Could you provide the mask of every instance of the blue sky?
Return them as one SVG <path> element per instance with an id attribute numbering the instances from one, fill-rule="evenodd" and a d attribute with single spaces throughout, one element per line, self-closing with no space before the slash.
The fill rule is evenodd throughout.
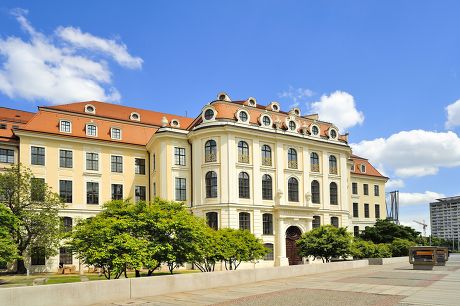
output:
<path id="1" fill-rule="evenodd" d="M 204 104 L 214 99 L 218 92 L 225 91 L 234 99 L 245 99 L 253 95 L 261 105 L 278 100 L 285 110 L 296 103 L 306 112 L 318 111 L 321 118 L 340 123 L 339 127 L 349 132 L 356 153 L 367 157 L 394 180 L 390 189 L 399 189 L 402 194 L 401 218 L 408 224 L 414 219 L 429 221 L 428 202 L 438 196 L 459 194 L 460 140 L 458 136 L 460 121 L 460 78 L 460 32 L 458 21 L 459 1 L 335 1 L 42 1 L 5 1 L 0 3 L 0 105 L 35 111 L 37 105 L 66 103 L 86 98 L 103 99 L 126 105 L 191 116 L 196 116 Z"/>

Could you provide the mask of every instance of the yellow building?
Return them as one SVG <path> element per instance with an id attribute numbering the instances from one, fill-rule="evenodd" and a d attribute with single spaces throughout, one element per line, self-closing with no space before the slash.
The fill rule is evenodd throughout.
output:
<path id="1" fill-rule="evenodd" d="M 243 101 L 233 101 L 224 93 L 220 93 L 215 100 L 204 106 L 201 112 L 195 119 L 95 101 L 73 103 L 64 105 L 41 107 L 33 117 L 24 115 L 27 123 L 10 130 L 12 142 L 0 142 L 0 148 L 15 147 L 13 160 L 0 160 L 1 164 L 19 161 L 32 169 L 35 176 L 42 179 L 66 201 L 66 208 L 60 212 L 68 227 L 80 219 L 97 214 L 103 203 L 112 199 L 130 198 L 147 201 L 156 196 L 166 199 L 184 202 L 194 214 L 206 218 L 209 225 L 215 228 L 229 227 L 247 229 L 262 239 L 267 247 L 273 250 L 257 266 L 298 264 L 303 261 L 297 254 L 295 241 L 304 232 L 323 224 L 348 227 L 351 232 L 373 224 L 376 217 L 385 218 L 385 184 L 387 180 L 364 159 L 352 155 L 347 135 L 340 135 L 338 129 L 331 123 L 320 121 L 317 115 L 302 115 L 297 107 L 285 113 L 276 101 L 262 107 L 253 97 Z M 33 258 L 31 270 L 53 270 L 60 264 L 79 264 L 63 246 L 59 255 L 46 261 Z M 368 193 L 354 193 L 355 182 L 360 190 L 367 184 Z"/>

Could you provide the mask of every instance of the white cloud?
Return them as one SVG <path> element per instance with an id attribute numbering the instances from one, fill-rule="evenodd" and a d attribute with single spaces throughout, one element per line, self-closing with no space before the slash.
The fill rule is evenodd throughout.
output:
<path id="1" fill-rule="evenodd" d="M 460 138 L 453 132 L 436 132 L 421 130 L 413 130 L 409 131 L 404 131 L 394 134 L 387 138 L 379 138 L 369 141 L 365 140 L 355 144 L 351 144 L 354 153 L 358 155 L 365 156 L 373 163 L 384 166 L 387 171 L 390 169 L 399 177 L 419 177 L 436 174 L 440 167 L 455 167 L 460 166 Z"/>
<path id="2" fill-rule="evenodd" d="M 321 96 L 320 101 L 311 103 L 311 111 L 319 114 L 320 120 L 328 121 L 336 125 L 340 130 L 345 130 L 358 124 L 362 124 L 364 120 L 364 114 L 356 109 L 355 101 L 353 96 L 346 92 L 340 91 L 336 91 L 328 95 Z"/>
<path id="3" fill-rule="evenodd" d="M 32 101 L 43 100 L 55 104 L 94 99 L 112 102 L 118 102 L 121 96 L 117 89 L 112 86 L 111 72 L 108 63 L 98 56 L 90 52 L 83 53 L 78 50 L 84 46 L 76 47 L 57 37 L 49 36 L 35 30 L 26 17 L 27 11 L 17 9 L 11 12 L 16 18 L 21 27 L 28 36 L 27 40 L 12 36 L 0 40 L 0 56 L 4 58 L 0 68 L 0 91 L 11 98 L 21 98 Z M 129 59 L 137 60 L 127 54 L 126 46 L 107 40 L 109 45 L 113 43 L 114 50 L 109 52 L 101 47 L 90 46 L 88 42 L 87 51 L 97 51 L 114 58 L 119 63 L 130 68 L 139 68 L 142 63 L 141 59 L 137 67 Z M 91 35 L 82 33 L 83 36 L 92 38 L 91 42 L 101 42 L 106 40 Z"/>
<path id="4" fill-rule="evenodd" d="M 63 40 L 78 48 L 88 49 L 101 52 L 109 55 L 122 66 L 129 68 L 136 69 L 141 68 L 143 61 L 141 58 L 132 56 L 128 53 L 126 44 L 118 43 L 114 40 L 104 39 L 93 35 L 89 33 L 83 33 L 79 28 L 69 27 L 59 27 L 56 31 L 57 36 Z"/>
<path id="5" fill-rule="evenodd" d="M 433 202 L 437 199 L 445 197 L 444 195 L 436 192 L 428 191 L 423 192 L 425 193 L 408 193 L 400 192 L 399 194 L 399 198 L 400 206 L 405 206 L 422 205 L 422 204 L 426 205 L 431 202 Z"/>
<path id="6" fill-rule="evenodd" d="M 445 108 L 447 112 L 447 120 L 445 124 L 446 128 L 453 128 L 460 125 L 460 99 L 459 99 Z"/>
<path id="7" fill-rule="evenodd" d="M 385 184 L 385 188 L 388 190 L 390 190 L 402 188 L 405 186 L 404 181 L 400 179 L 391 179 Z"/>
<path id="8" fill-rule="evenodd" d="M 292 107 L 298 107 L 300 104 L 300 102 L 303 102 L 305 98 L 306 98 L 310 97 L 314 95 L 314 92 L 312 90 L 303 88 L 294 88 L 293 86 L 289 86 L 289 89 L 280 93 L 278 93 L 278 97 L 281 98 L 286 98 L 292 101 L 294 103 L 289 106 Z"/>

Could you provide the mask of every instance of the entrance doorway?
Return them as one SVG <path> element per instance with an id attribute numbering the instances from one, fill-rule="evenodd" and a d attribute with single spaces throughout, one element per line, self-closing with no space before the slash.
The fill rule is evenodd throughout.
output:
<path id="1" fill-rule="evenodd" d="M 296 242 L 301 236 L 301 230 L 296 226 L 290 226 L 286 231 L 286 257 L 288 258 L 289 264 L 290 265 L 295 265 L 302 264 L 302 259 L 299 254 L 298 249 Z"/>

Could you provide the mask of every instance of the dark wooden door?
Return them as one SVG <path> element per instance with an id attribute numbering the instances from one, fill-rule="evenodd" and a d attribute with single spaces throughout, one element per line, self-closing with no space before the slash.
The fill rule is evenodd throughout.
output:
<path id="1" fill-rule="evenodd" d="M 297 265 L 302 263 L 302 258 L 299 256 L 298 249 L 296 242 L 300 237 L 301 236 L 301 232 L 299 228 L 295 226 L 290 226 L 286 231 L 286 257 L 288 258 L 289 264 L 290 265 Z"/>

